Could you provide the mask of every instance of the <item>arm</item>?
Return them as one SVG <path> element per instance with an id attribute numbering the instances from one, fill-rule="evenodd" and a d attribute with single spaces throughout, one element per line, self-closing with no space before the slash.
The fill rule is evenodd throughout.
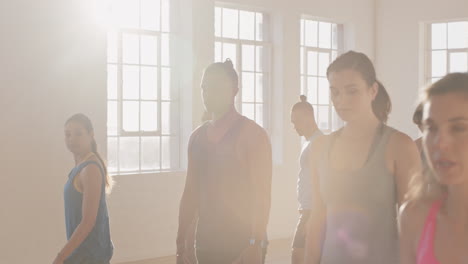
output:
<path id="1" fill-rule="evenodd" d="M 259 241 L 264 240 L 267 230 L 267 226 L 269 218 L 271 198 L 272 172 L 272 154 L 271 145 L 268 137 L 264 130 L 262 130 L 252 143 L 253 148 L 250 152 L 249 163 L 254 189 L 253 188 L 254 198 L 253 202 L 254 208 L 254 216 L 251 234 L 251 237 Z"/>
<path id="2" fill-rule="evenodd" d="M 320 193 L 320 184 L 318 170 L 318 166 L 324 143 L 327 137 L 321 137 L 316 140 L 315 146 L 312 150 L 310 162 L 311 162 L 311 170 L 312 184 L 311 188 L 312 192 L 312 209 L 308 224 L 305 249 L 305 264 L 316 264 L 320 263 L 324 230 L 326 218 L 326 208 Z"/>
<path id="3" fill-rule="evenodd" d="M 409 181 L 415 174 L 421 171 L 421 165 L 420 154 L 414 141 L 408 136 L 400 132 L 397 132 L 392 135 L 389 146 L 391 146 L 391 150 L 394 162 L 394 173 L 396 181 L 397 186 L 398 200 L 398 204 L 401 205 L 405 199 L 405 195 L 407 194 Z"/>
<path id="4" fill-rule="evenodd" d="M 82 219 L 69 240 L 57 256 L 55 263 L 61 263 L 72 254 L 72 253 L 87 237 L 95 225 L 97 215 L 101 196 L 101 189 L 103 182 L 100 169 L 94 164 L 90 164 L 83 169 L 79 175 L 83 191 L 82 215 Z"/>
<path id="5" fill-rule="evenodd" d="M 269 218 L 271 197 L 272 165 L 272 154 L 270 142 L 266 132 L 260 127 L 257 131 L 248 129 L 246 134 L 247 138 L 247 145 L 246 152 L 253 190 L 253 198 L 252 202 L 254 215 L 253 215 L 250 238 L 255 240 L 257 244 L 248 246 L 232 264 L 262 264 L 262 254 L 261 241 L 266 239 L 267 226 Z"/>
<path id="6" fill-rule="evenodd" d="M 188 153 L 188 163 L 186 180 L 184 189 L 180 204 L 179 213 L 179 224 L 176 242 L 177 246 L 177 255 L 180 256 L 183 254 L 186 249 L 192 249 L 193 245 L 193 240 L 189 238 L 191 238 L 195 229 L 194 224 L 198 211 L 198 207 L 197 198 L 198 194 L 197 181 L 194 170 L 194 166 L 191 153 L 192 148 L 193 134 L 189 142 Z"/>

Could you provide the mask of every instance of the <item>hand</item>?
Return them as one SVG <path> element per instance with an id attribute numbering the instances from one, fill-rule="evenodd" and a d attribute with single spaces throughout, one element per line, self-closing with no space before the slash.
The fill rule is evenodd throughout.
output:
<path id="1" fill-rule="evenodd" d="M 252 245 L 248 247 L 242 252 L 242 254 L 231 264 L 262 264 L 263 256 L 262 249 L 260 245 Z"/>

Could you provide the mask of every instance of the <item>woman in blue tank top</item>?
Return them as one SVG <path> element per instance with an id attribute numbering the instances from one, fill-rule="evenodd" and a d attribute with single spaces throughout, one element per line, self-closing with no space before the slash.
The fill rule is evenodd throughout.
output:
<path id="1" fill-rule="evenodd" d="M 74 157 L 76 166 L 71 171 L 64 188 L 65 218 L 67 238 L 67 242 L 57 255 L 53 264 L 108 264 L 113 254 L 113 245 L 110 238 L 109 219 L 106 201 L 106 191 L 109 192 L 112 184 L 104 163 L 97 151 L 92 124 L 88 117 L 82 114 L 76 114 L 69 118 L 65 124 L 65 139 L 67 147 Z"/>
<path id="2" fill-rule="evenodd" d="M 311 155 L 311 172 L 313 193 L 306 252 L 306 264 L 398 264 L 398 253 L 397 209 L 407 191 L 410 176 L 419 170 L 420 164 L 419 154 L 416 146 L 410 137 L 386 125 L 391 106 L 390 98 L 384 87 L 377 79 L 373 64 L 365 54 L 349 51 L 336 59 L 327 69 L 327 75 L 330 85 L 331 99 L 338 115 L 346 122 L 343 128 L 317 140 Z"/>

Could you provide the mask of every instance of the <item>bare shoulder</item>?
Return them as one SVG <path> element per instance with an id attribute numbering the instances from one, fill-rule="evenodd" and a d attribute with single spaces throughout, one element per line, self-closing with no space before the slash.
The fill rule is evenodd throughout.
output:
<path id="1" fill-rule="evenodd" d="M 407 201 L 400 207 L 399 212 L 399 217 L 400 233 L 404 233 L 406 237 L 411 237 L 414 243 L 415 248 L 423 231 L 423 229 L 427 217 L 433 201 L 429 199 L 419 199 L 417 200 Z"/>
<path id="2" fill-rule="evenodd" d="M 242 129 L 243 138 L 246 138 L 250 143 L 257 144 L 262 144 L 270 141 L 270 138 L 266 130 L 261 126 L 254 121 L 250 119 L 246 118 L 241 129 Z"/>
<path id="3" fill-rule="evenodd" d="M 92 185 L 95 186 L 99 186 L 102 182 L 102 166 L 101 162 L 97 156 L 94 156 L 89 159 L 89 161 L 93 161 L 92 162 L 88 164 L 83 168 L 79 174 L 79 177 L 76 179 L 80 182 L 78 183 L 80 187 L 81 188 L 85 188 L 85 189 Z"/>
<path id="4" fill-rule="evenodd" d="M 426 217 L 429 211 L 433 201 L 428 199 L 419 199 L 415 200 L 407 201 L 401 205 L 399 211 L 399 215 L 400 219 L 411 220 L 411 219 L 420 220 L 425 220 Z"/>
<path id="5" fill-rule="evenodd" d="M 419 152 L 417 147 L 415 143 L 410 136 L 393 128 L 394 132 L 390 136 L 387 145 L 387 153 L 394 157 L 400 157 L 405 158 L 409 155 L 419 156 Z"/>
<path id="6" fill-rule="evenodd" d="M 325 153 L 326 150 L 325 149 L 327 145 L 333 134 L 337 132 L 335 132 L 333 133 L 328 135 L 322 135 L 316 138 L 311 146 L 311 157 L 314 161 L 315 160 L 320 157 L 322 157 L 323 153 Z"/>
<path id="7" fill-rule="evenodd" d="M 404 133 L 398 130 L 394 129 L 394 132 L 390 135 L 389 142 L 389 146 L 394 147 L 399 147 L 411 145 L 411 146 L 414 145 L 415 147 L 415 144 L 411 137 Z"/>

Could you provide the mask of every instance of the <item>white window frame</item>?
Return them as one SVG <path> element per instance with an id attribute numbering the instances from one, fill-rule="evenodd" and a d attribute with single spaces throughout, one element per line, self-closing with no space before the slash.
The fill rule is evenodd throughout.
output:
<path id="1" fill-rule="evenodd" d="M 169 4 L 169 28 L 164 31 L 162 20 L 164 15 L 161 13 L 159 19 L 160 30 L 149 30 L 138 28 L 115 27 L 109 30 L 109 32 L 113 31 L 117 36 L 117 62 L 112 62 L 106 61 L 107 66 L 113 65 L 117 67 L 117 98 L 113 99 L 107 98 L 107 103 L 112 102 L 117 102 L 117 134 L 110 134 L 108 129 L 107 135 L 108 143 L 111 138 L 117 138 L 117 145 L 114 156 L 116 157 L 116 170 L 111 170 L 109 165 L 109 173 L 113 175 L 123 175 L 150 174 L 177 171 L 181 170 L 180 159 L 180 126 L 177 115 L 179 114 L 178 93 L 178 86 L 175 82 L 174 51 L 174 40 L 173 35 L 174 13 L 173 0 L 167 0 L 166 4 Z M 127 65 L 132 66 L 145 67 L 145 66 L 157 68 L 157 98 L 149 100 L 141 98 L 141 71 L 139 71 L 139 99 L 123 99 L 123 67 Z M 153 102 L 157 103 L 157 131 L 125 131 L 123 128 L 123 106 L 124 102 L 138 102 L 140 107 L 138 113 L 138 127 L 141 127 L 141 102 Z M 130 171 L 121 171 L 120 168 L 121 159 L 120 154 L 120 140 L 125 137 L 139 137 L 138 152 L 138 169 Z M 142 169 L 142 137 L 156 137 L 159 142 L 159 155 L 158 160 L 159 164 L 158 168 L 147 170 Z M 123 34 L 132 34 L 138 36 L 139 42 L 139 63 L 123 63 Z M 142 55 L 141 36 L 150 36 L 157 37 L 157 61 L 156 65 L 148 65 L 141 63 Z M 170 70 L 169 79 L 170 84 L 169 93 L 169 99 L 162 97 L 162 76 L 163 68 Z M 163 65 L 162 61 L 161 46 L 162 42 L 161 39 L 163 35 L 167 35 L 169 48 L 169 60 L 167 64 Z M 163 103 L 168 104 L 170 113 L 167 118 L 170 124 L 170 129 L 169 133 L 163 133 L 162 124 L 163 117 L 162 110 Z M 163 154 L 164 149 L 163 138 L 168 138 L 169 157 L 165 157 Z M 140 0 L 134 0 L 139 2 L 139 16 L 141 20 L 141 4 Z M 163 12 L 163 1 L 160 1 L 160 12 Z M 110 156 L 108 147 L 108 157 Z M 169 162 L 164 162 L 167 158 Z"/>
<path id="2" fill-rule="evenodd" d="M 239 6 L 231 4 L 215 2 L 215 8 L 224 8 L 236 10 L 238 13 L 238 19 L 240 11 L 244 11 L 257 13 L 261 13 L 263 17 L 263 33 L 262 40 L 250 40 L 240 39 L 240 18 L 238 21 L 238 38 L 232 38 L 216 36 L 214 37 L 215 43 L 214 57 L 216 62 L 223 62 L 221 61 L 216 61 L 216 47 L 217 43 L 221 43 L 221 60 L 223 57 L 223 43 L 235 44 L 236 48 L 235 68 L 239 76 L 239 92 L 236 98 L 236 107 L 242 114 L 242 104 L 250 104 L 254 105 L 254 121 L 256 120 L 257 110 L 256 105 L 263 105 L 263 114 L 262 118 L 263 122 L 262 127 L 269 131 L 271 130 L 270 111 L 271 94 L 272 90 L 271 79 L 271 70 L 272 46 L 270 41 L 270 26 L 269 15 L 265 12 L 249 8 Z M 263 86 L 262 101 L 257 101 L 256 95 L 257 82 L 254 76 L 254 98 L 253 102 L 242 102 L 242 96 L 243 72 L 252 73 L 256 76 L 258 74 L 263 74 Z M 242 45 L 249 45 L 254 46 L 254 71 L 244 71 L 242 68 Z M 264 56 L 262 58 L 262 71 L 257 71 L 256 59 L 257 55 L 257 47 L 262 47 Z M 223 12 L 221 12 L 220 17 L 221 22 L 220 29 L 221 36 L 223 33 Z M 254 35 L 255 39 L 257 35 L 257 27 L 255 26 Z M 255 15 L 254 26 L 256 23 L 257 15 Z"/>
<path id="3" fill-rule="evenodd" d="M 432 21 L 425 24 L 425 41 L 424 45 L 425 49 L 424 59 L 425 57 L 424 70 L 424 83 L 421 85 L 426 85 L 432 83 L 437 80 L 443 77 L 447 74 L 453 72 L 450 68 L 451 57 L 450 54 L 455 53 L 467 53 L 467 65 L 468 63 L 468 44 L 466 48 L 449 48 L 448 27 L 448 23 L 461 22 L 468 22 L 468 19 L 458 19 L 456 20 Z M 432 24 L 445 24 L 446 30 L 446 49 L 432 49 Z M 432 51 L 446 51 L 446 63 L 445 67 L 446 71 L 443 76 L 433 76 L 432 71 Z M 468 32 L 465 33 L 468 35 Z"/>
<path id="4" fill-rule="evenodd" d="M 303 15 L 300 20 L 300 38 L 301 68 L 300 77 L 301 75 L 301 94 L 305 95 L 309 94 L 308 87 L 308 78 L 317 78 L 317 86 L 316 103 L 311 101 L 313 99 L 308 97 L 308 101 L 314 108 L 315 119 L 320 128 L 324 133 L 328 134 L 340 128 L 344 123 L 337 115 L 330 97 L 329 98 L 328 104 L 320 103 L 320 92 L 319 79 L 327 77 L 319 74 L 319 54 L 328 53 L 330 63 L 332 63 L 337 57 L 343 53 L 344 49 L 344 28 L 342 24 L 327 20 L 327 19 L 312 17 Z M 329 23 L 336 26 L 337 30 L 337 47 L 333 49 L 333 30 L 332 32 L 330 42 L 331 48 L 323 48 L 319 47 L 319 38 L 317 38 L 317 47 L 311 47 L 306 45 L 306 35 L 305 22 L 308 21 L 317 22 L 317 36 L 320 36 L 320 28 L 319 23 Z M 317 52 L 317 75 L 309 74 L 308 67 L 308 52 Z M 319 122 L 320 107 L 328 107 L 328 128 L 321 128 Z"/>

